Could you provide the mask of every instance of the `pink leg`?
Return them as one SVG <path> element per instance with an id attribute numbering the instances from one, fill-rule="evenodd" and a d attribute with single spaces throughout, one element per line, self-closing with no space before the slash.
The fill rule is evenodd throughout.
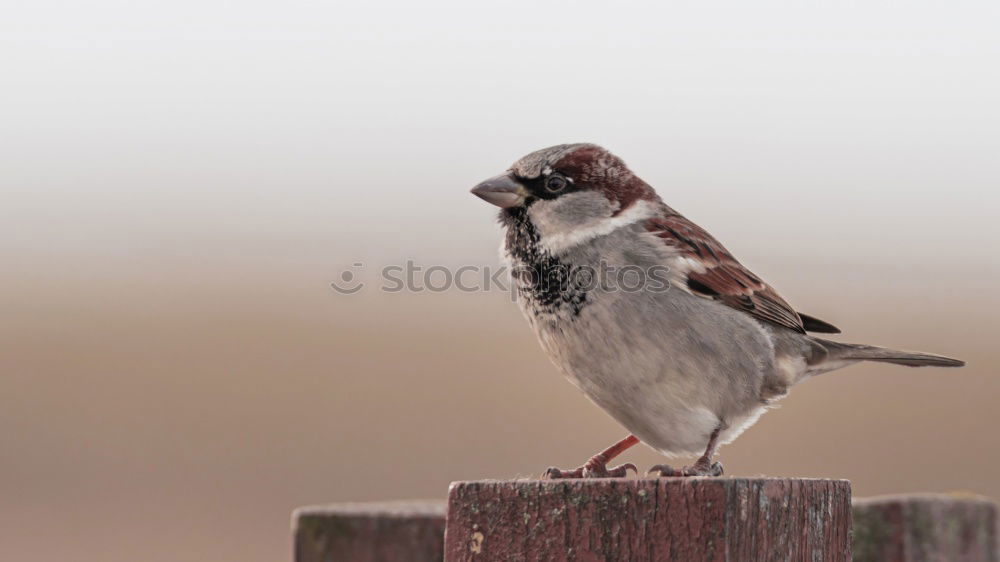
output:
<path id="1" fill-rule="evenodd" d="M 637 473 L 635 465 L 628 463 L 608 469 L 606 464 L 626 450 L 640 441 L 634 435 L 630 435 L 592 457 L 582 466 L 570 471 L 566 471 L 551 467 L 543 474 L 543 478 L 556 479 L 579 478 L 626 477 L 628 468 Z"/>

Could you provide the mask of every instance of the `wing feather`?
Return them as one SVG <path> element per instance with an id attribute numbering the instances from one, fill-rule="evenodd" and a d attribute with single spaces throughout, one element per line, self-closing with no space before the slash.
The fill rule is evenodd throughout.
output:
<path id="1" fill-rule="evenodd" d="M 691 291 L 746 313 L 758 319 L 799 332 L 828 330 L 840 332 L 834 326 L 805 315 L 801 316 L 770 286 L 746 268 L 720 243 L 703 229 L 676 212 L 670 211 L 662 216 L 650 219 L 646 222 L 646 229 L 680 252 L 682 256 L 702 266 L 687 272 L 688 287 Z"/>

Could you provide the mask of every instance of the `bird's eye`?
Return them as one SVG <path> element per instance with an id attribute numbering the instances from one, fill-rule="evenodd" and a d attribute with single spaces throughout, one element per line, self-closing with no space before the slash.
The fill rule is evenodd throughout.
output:
<path id="1" fill-rule="evenodd" d="M 564 176 L 557 174 L 552 174 L 545 179 L 545 185 L 546 190 L 552 193 L 556 193 L 561 191 L 568 185 L 568 181 Z"/>

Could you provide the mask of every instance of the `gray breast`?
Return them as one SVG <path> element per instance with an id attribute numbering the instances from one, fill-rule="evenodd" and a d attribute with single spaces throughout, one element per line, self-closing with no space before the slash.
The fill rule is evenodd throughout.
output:
<path id="1" fill-rule="evenodd" d="M 703 436 L 674 435 L 670 433 L 701 432 L 714 420 L 737 424 L 761 407 L 760 390 L 764 374 L 773 369 L 773 348 L 765 330 L 749 316 L 674 286 L 662 291 L 628 290 L 617 287 L 596 286 L 578 294 L 572 291 L 565 299 L 539 298 L 532 288 L 523 289 L 527 298 L 520 304 L 550 358 L 586 395 L 646 442 L 665 452 L 684 450 Z M 640 225 L 633 225 L 577 246 L 558 256 L 560 266 L 570 268 L 645 268 L 663 265 L 662 243 L 645 234 Z M 520 254 L 507 248 L 512 258 Z"/>

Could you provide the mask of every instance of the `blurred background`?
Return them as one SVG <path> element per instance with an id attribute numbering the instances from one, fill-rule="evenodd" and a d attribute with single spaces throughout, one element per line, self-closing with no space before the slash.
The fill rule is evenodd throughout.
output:
<path id="1" fill-rule="evenodd" d="M 384 293 L 376 289 L 378 269 L 410 259 L 424 266 L 496 265 L 500 231 L 493 210 L 467 191 L 529 151 L 563 142 L 595 141 L 618 153 L 673 206 L 704 226 L 800 309 L 844 328 L 844 339 L 943 353 L 968 360 L 965 370 L 913 370 L 883 365 L 862 365 L 803 384 L 719 457 L 730 474 L 850 478 L 857 494 L 965 490 L 1000 497 L 996 355 L 1000 180 L 1000 7 L 994 2 L 762 2 L 746 3 L 644 2 L 225 2 L 213 0 L 45 2 L 8 5 L 0 22 L 0 273 L 0 559 L 22 561 L 289 560 L 289 513 L 295 506 L 337 501 L 444 496 L 450 480 L 534 476 L 550 465 L 574 467 L 625 432 L 559 377 L 504 292 Z M 328 285 L 353 265 L 369 286 L 353 296 L 338 295 Z M 623 458 L 645 468 L 661 459 L 639 447 Z"/>

